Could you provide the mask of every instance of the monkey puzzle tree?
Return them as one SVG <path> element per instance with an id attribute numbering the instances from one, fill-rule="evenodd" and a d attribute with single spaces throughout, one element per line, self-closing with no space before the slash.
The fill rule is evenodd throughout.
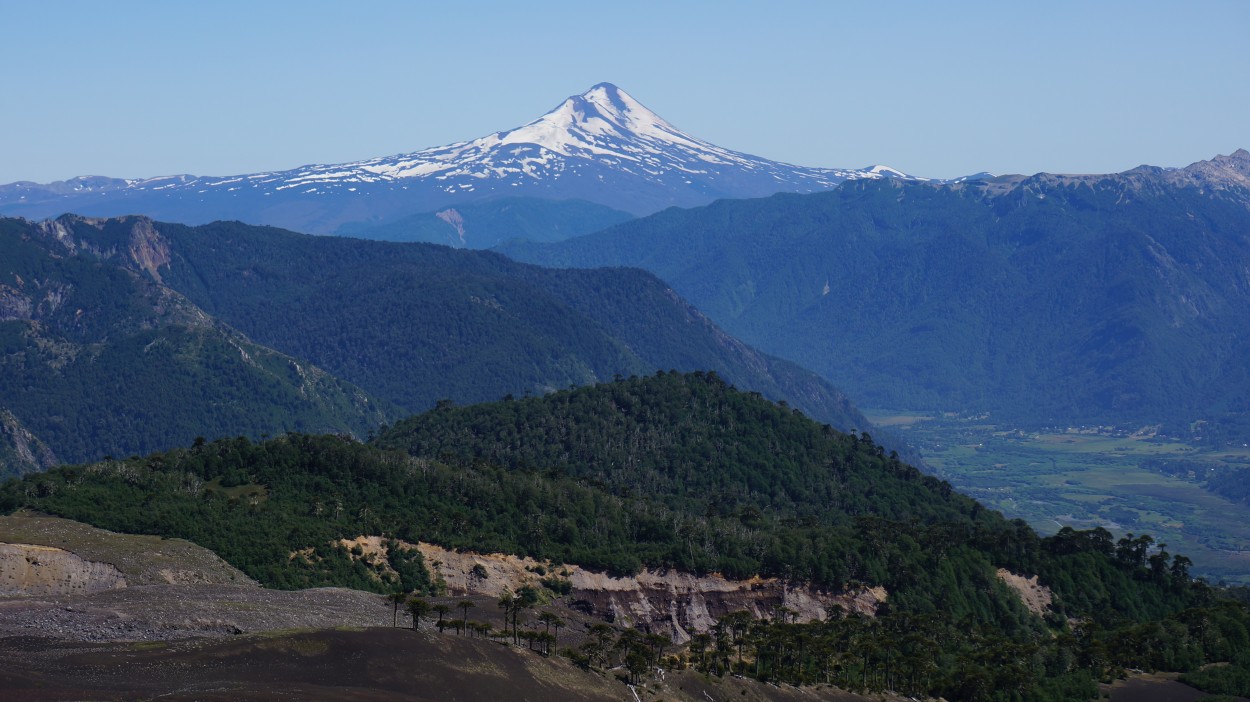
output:
<path id="1" fill-rule="evenodd" d="M 407 607 L 413 619 L 413 630 L 419 629 L 419 624 L 421 619 L 430 613 L 431 609 L 431 605 L 426 600 L 418 598 L 414 598 L 408 601 Z"/>
<path id="2" fill-rule="evenodd" d="M 466 599 L 462 599 L 457 603 L 456 608 L 462 610 L 462 626 L 467 629 L 468 627 L 468 623 L 467 614 L 469 609 L 476 606 L 474 602 Z"/>
<path id="3" fill-rule="evenodd" d="M 408 594 L 404 592 L 395 592 L 387 595 L 387 600 L 393 604 L 393 627 L 397 627 L 398 610 L 407 600 Z"/>

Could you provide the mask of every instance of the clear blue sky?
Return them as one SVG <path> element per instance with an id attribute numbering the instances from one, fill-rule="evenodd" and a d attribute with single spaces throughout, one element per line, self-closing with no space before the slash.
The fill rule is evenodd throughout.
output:
<path id="1" fill-rule="evenodd" d="M 946 177 L 976 172 L 1111 172 L 1146 163 L 1175 167 L 1250 145 L 1250 1 L 849 2 L 816 1 L 562 2 L 189 2 L 112 0 L 105 2 L 11 2 L 0 6 L 0 96 L 0 184 L 22 179 L 44 182 L 85 174 L 136 177 L 176 174 L 227 175 L 368 158 L 450 143 L 521 125 L 599 81 L 613 81 L 678 127 L 721 146 L 803 165 L 854 167 L 883 163 L 920 175 Z"/>

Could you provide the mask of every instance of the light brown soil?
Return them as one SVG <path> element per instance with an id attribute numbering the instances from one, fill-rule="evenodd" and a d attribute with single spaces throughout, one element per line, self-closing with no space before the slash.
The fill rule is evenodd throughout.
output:
<path id="1" fill-rule="evenodd" d="M 1046 614 L 1053 600 L 1053 596 L 1049 588 L 1040 585 L 1036 575 L 1029 578 L 1012 573 L 1005 569 L 998 569 L 997 576 L 1020 596 L 1022 602 L 1031 612 L 1040 616 Z"/>
<path id="2" fill-rule="evenodd" d="M 254 581 L 209 550 L 187 541 L 150 536 L 119 534 L 73 521 L 22 510 L 8 516 L 0 516 L 0 543 L 31 545 L 59 548 L 72 553 L 88 562 L 108 564 L 119 570 L 127 585 L 216 583 L 221 584 L 255 585 Z"/>

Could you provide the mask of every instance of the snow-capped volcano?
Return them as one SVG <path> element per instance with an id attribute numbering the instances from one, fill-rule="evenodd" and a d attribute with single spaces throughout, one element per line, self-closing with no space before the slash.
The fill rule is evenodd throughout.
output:
<path id="1" fill-rule="evenodd" d="M 521 127 L 446 146 L 345 164 L 312 165 L 285 171 L 226 177 L 170 176 L 139 181 L 91 177 L 44 185 L 23 182 L 0 187 L 0 212 L 31 217 L 52 216 L 67 211 L 101 216 L 137 212 L 164 219 L 196 223 L 218 219 L 236 219 L 326 234 L 352 222 L 376 222 L 502 195 L 587 200 L 641 215 L 673 205 L 693 206 L 718 198 L 763 196 L 778 192 L 809 192 L 831 188 L 850 178 L 908 177 L 883 165 L 861 170 L 799 167 L 725 149 L 684 133 L 611 83 L 600 83 L 582 94 L 569 97 L 550 112 Z"/>

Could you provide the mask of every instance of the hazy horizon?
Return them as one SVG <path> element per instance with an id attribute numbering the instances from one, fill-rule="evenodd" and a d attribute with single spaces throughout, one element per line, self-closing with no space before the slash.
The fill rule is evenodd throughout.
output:
<path id="1" fill-rule="evenodd" d="M 349 7 L 328 3 L 218 3 L 202 6 L 130 1 L 19 6 L 5 11 L 10 33 L 1 51 L 15 105 L 0 116 L 0 184 L 23 180 L 46 182 L 87 175 L 140 178 L 179 174 L 232 175 L 356 160 L 444 145 L 520 126 L 601 80 L 616 84 L 684 131 L 727 148 L 801 165 L 849 168 L 883 164 L 924 177 L 952 177 L 977 172 L 1117 172 L 1141 165 L 1180 166 L 1250 146 L 1250 97 L 1236 88 L 1250 71 L 1242 39 L 1250 24 L 1250 5 L 1238 2 L 1054 3 L 1039 7 L 976 3 L 953 6 L 909 2 L 872 6 L 782 1 L 762 12 L 750 3 L 637 4 L 634 11 L 557 1 L 536 7 L 483 1 L 433 9 L 394 2 Z"/>

